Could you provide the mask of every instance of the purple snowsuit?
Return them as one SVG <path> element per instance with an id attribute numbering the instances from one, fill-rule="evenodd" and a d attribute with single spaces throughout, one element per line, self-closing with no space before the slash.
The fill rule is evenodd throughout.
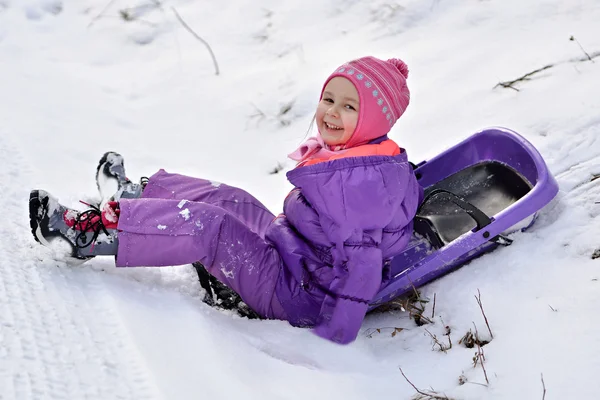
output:
<path id="1" fill-rule="evenodd" d="M 160 171 L 151 177 L 141 199 L 122 199 L 120 204 L 118 266 L 160 266 L 185 264 L 200 261 L 212 275 L 238 293 L 253 310 L 267 318 L 288 320 L 294 326 L 313 327 L 318 335 L 339 343 L 349 343 L 356 338 L 370 300 L 390 278 L 386 261 L 403 250 L 412 235 L 412 222 L 422 193 L 404 152 L 396 156 L 372 156 L 344 158 L 294 169 L 286 175 L 295 187 L 285 199 L 283 213 L 276 218 L 259 201 L 243 190 L 205 180 Z"/>

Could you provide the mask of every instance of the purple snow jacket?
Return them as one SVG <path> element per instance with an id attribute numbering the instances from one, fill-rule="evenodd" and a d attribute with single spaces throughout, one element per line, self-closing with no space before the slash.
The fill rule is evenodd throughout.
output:
<path id="1" fill-rule="evenodd" d="M 266 231 L 265 238 L 276 247 L 284 263 L 276 288 L 277 297 L 288 315 L 289 323 L 298 326 L 313 326 L 319 336 L 341 343 L 348 343 L 355 340 L 371 299 L 390 278 L 386 261 L 403 250 L 412 236 L 412 224 L 422 193 L 404 152 L 396 156 L 369 156 L 344 158 L 301 167 L 288 172 L 287 177 L 295 187 L 285 200 L 283 214 L 277 217 Z"/>

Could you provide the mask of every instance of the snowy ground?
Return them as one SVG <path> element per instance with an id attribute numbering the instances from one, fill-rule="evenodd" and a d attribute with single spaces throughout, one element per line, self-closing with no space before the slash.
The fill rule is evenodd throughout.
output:
<path id="1" fill-rule="evenodd" d="M 234 0 L 228 2 L 179 0 L 162 0 L 158 9 L 151 0 L 0 0 L 0 209 L 0 399 L 306 399 L 410 398 L 416 393 L 398 370 L 398 366 L 419 389 L 433 389 L 455 399 L 543 399 L 542 373 L 546 389 L 545 399 L 594 398 L 599 396 L 600 348 L 597 313 L 600 303 L 600 261 L 590 257 L 600 243 L 600 180 L 592 180 L 600 171 L 600 59 L 580 61 L 600 51 L 600 4 L 593 0 L 478 1 Z M 404 59 L 409 66 L 412 104 L 390 134 L 417 161 L 429 158 L 484 126 L 503 125 L 520 132 L 540 150 L 561 185 L 561 193 L 530 232 L 514 235 L 515 244 L 483 257 L 423 289 L 423 297 L 436 298 L 434 323 L 420 327 L 399 311 L 369 315 L 356 343 L 340 347 L 280 321 L 251 321 L 211 309 L 200 301 L 200 291 L 191 266 L 119 271 L 108 257 L 74 268 L 53 260 L 49 251 L 35 244 L 29 232 L 26 202 L 30 188 L 46 188 L 68 203 L 96 197 L 93 177 L 97 161 L 106 149 L 123 153 L 130 177 L 152 174 L 158 168 L 222 181 L 248 189 L 277 213 L 289 188 L 283 173 L 269 174 L 275 167 L 292 168 L 285 155 L 304 139 L 323 79 L 342 61 L 367 54 Z M 476 322 L 481 336 L 490 339 L 474 295 L 479 291 L 495 338 L 484 348 L 489 386 L 480 365 L 473 367 L 473 352 L 457 342 Z M 217 77 L 207 49 L 181 26 L 171 6 L 213 47 L 221 71 Z M 510 89 L 494 88 L 498 82 L 511 80 L 549 64 L 555 65 Z M 429 332 L 444 340 L 444 326 L 450 326 L 453 348 L 444 353 L 435 350 Z M 394 327 L 405 329 L 392 336 Z"/>

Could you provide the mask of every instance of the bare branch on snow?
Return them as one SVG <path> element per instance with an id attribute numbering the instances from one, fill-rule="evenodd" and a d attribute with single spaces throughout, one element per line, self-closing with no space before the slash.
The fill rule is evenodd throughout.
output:
<path id="1" fill-rule="evenodd" d="M 186 30 L 192 34 L 195 38 L 204 44 L 207 48 L 212 58 L 215 69 L 215 74 L 219 76 L 219 69 L 217 61 L 213 52 L 208 42 L 198 35 L 183 19 L 179 14 L 173 6 L 171 9 L 175 15 L 178 20 Z"/>
<path id="2" fill-rule="evenodd" d="M 499 86 L 512 89 L 516 91 L 519 91 L 519 89 L 513 86 L 515 83 L 530 80 L 530 77 L 538 73 L 553 67 L 555 65 L 551 64 L 550 64 L 543 67 L 527 73 L 520 77 L 511 81 L 507 81 L 498 83 L 494 88 L 498 87 Z"/>
<path id="3" fill-rule="evenodd" d="M 541 375 L 541 380 L 543 389 L 543 393 L 542 400 L 545 400 L 546 392 L 545 381 L 544 383 L 543 372 Z"/>

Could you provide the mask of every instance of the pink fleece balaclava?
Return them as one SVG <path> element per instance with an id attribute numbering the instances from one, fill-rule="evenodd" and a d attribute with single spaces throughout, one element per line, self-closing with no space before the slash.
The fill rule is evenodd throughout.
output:
<path id="1" fill-rule="evenodd" d="M 410 99 L 410 93 L 406 83 L 408 68 L 404 62 L 398 59 L 381 60 L 374 57 L 368 56 L 348 62 L 337 68 L 326 80 L 321 91 L 321 99 L 326 85 L 332 78 L 340 76 L 350 80 L 356 88 L 359 95 L 359 113 L 357 125 L 353 134 L 345 145 L 330 149 L 323 141 L 319 132 L 316 137 L 310 138 L 288 157 L 301 162 L 313 157 L 326 158 L 350 148 L 365 144 L 388 133 L 394 124 L 404 112 L 408 106 Z"/>

